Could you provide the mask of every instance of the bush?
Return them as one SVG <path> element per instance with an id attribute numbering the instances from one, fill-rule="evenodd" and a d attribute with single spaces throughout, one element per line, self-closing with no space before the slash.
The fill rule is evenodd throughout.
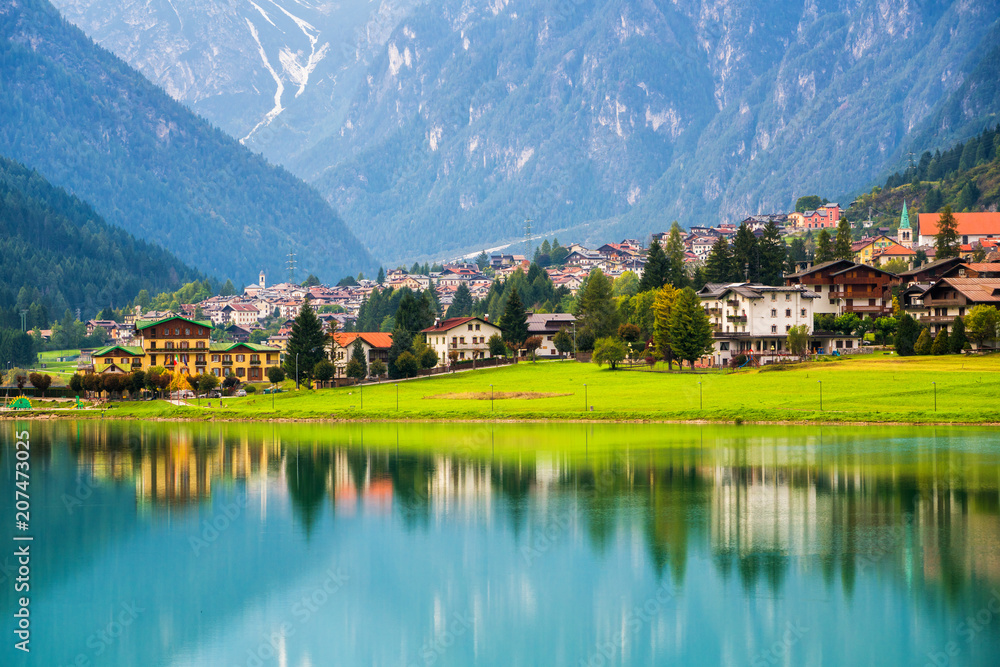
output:
<path id="1" fill-rule="evenodd" d="M 499 334 L 495 334 L 488 339 L 489 350 L 491 357 L 502 357 L 506 356 L 507 347 L 502 338 Z"/>
<path id="2" fill-rule="evenodd" d="M 247 385 L 245 389 L 248 394 L 252 394 L 256 393 L 257 389 L 255 385 L 251 384 Z"/>
<path id="3" fill-rule="evenodd" d="M 932 351 L 932 339 L 928 329 L 924 328 L 918 337 L 914 347 L 915 354 L 920 355 L 929 355 Z"/>
<path id="4" fill-rule="evenodd" d="M 942 329 L 935 338 L 932 345 L 932 354 L 937 355 L 942 355 L 949 354 L 950 350 L 949 338 L 947 330 Z"/>
<path id="5" fill-rule="evenodd" d="M 420 355 L 419 361 L 420 367 L 424 369 L 429 369 L 434 367 L 438 364 L 439 358 L 437 353 L 430 347 L 426 347 Z"/>
<path id="6" fill-rule="evenodd" d="M 371 376 L 376 378 L 384 376 L 386 374 L 387 370 L 386 364 L 380 360 L 376 359 L 377 360 L 372 361 L 369 368 L 370 374 Z"/>
<path id="7" fill-rule="evenodd" d="M 396 361 L 396 367 L 401 377 L 412 377 L 416 375 L 419 369 L 419 363 L 415 356 L 409 351 L 405 351 L 400 354 Z"/>
<path id="8" fill-rule="evenodd" d="M 361 362 L 357 359 L 351 358 L 346 365 L 345 372 L 348 377 L 359 380 L 364 379 L 365 375 L 365 370 Z"/>
<path id="9" fill-rule="evenodd" d="M 328 359 L 322 359 L 314 365 L 312 373 L 313 378 L 321 382 L 328 382 L 335 376 L 335 367 Z"/>

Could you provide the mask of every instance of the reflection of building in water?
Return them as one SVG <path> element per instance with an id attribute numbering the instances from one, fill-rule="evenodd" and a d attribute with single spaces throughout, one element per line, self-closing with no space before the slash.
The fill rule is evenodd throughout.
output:
<path id="1" fill-rule="evenodd" d="M 165 504 L 173 506 L 199 502 L 210 497 L 212 478 L 220 476 L 221 471 L 217 455 L 212 457 L 201 455 L 193 448 L 190 432 L 177 430 L 169 433 L 169 441 L 165 447 L 144 448 L 140 461 L 140 474 L 136 480 L 137 501 L 141 504 Z"/>
<path id="2" fill-rule="evenodd" d="M 434 458 L 433 472 L 428 483 L 428 493 L 431 507 L 435 516 L 439 518 L 446 516 L 469 518 L 481 518 L 488 517 L 492 505 L 493 489 L 490 464 L 440 455 Z"/>

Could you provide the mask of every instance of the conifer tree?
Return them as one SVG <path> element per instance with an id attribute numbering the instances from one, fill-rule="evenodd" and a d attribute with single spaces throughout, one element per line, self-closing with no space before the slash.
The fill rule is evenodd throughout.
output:
<path id="1" fill-rule="evenodd" d="M 950 353 L 950 345 L 948 333 L 946 329 L 942 329 L 934 339 L 932 346 L 932 354 L 937 355 L 942 355 Z"/>
<path id="2" fill-rule="evenodd" d="M 734 275 L 736 281 L 758 282 L 759 278 L 760 256 L 760 248 L 756 237 L 745 223 L 739 227 L 735 236 L 733 245 Z"/>
<path id="3" fill-rule="evenodd" d="M 834 259 L 853 260 L 852 243 L 852 235 L 849 222 L 846 218 L 841 218 L 838 225 L 834 247 L 833 251 Z"/>
<path id="4" fill-rule="evenodd" d="M 465 282 L 462 282 L 456 290 L 452 303 L 449 307 L 447 314 L 447 318 L 472 316 L 473 302 L 470 290 Z"/>
<path id="5" fill-rule="evenodd" d="M 960 317 L 956 317 L 953 324 L 953 329 L 949 339 L 949 343 L 950 353 L 955 354 L 960 354 L 964 349 L 967 343 L 967 339 L 965 333 L 965 327 L 964 318 Z"/>
<path id="6" fill-rule="evenodd" d="M 580 349 L 589 349 L 584 346 L 598 339 L 615 335 L 618 324 L 617 312 L 612 296 L 612 286 L 610 280 L 598 269 L 593 269 L 588 277 L 586 285 L 582 288 L 577 308 L 578 325 L 579 331 L 582 335 L 577 338 Z"/>
<path id="7" fill-rule="evenodd" d="M 928 329 L 927 328 L 923 328 L 914 346 L 914 353 L 918 355 L 931 355 L 933 342 Z"/>
<path id="8" fill-rule="evenodd" d="M 707 280 L 712 283 L 730 283 L 733 279 L 733 260 L 732 251 L 727 239 L 721 235 L 715 242 L 706 260 L 705 268 Z"/>
<path id="9" fill-rule="evenodd" d="M 781 285 L 783 280 L 783 272 L 787 251 L 785 242 L 773 221 L 769 221 L 764 229 L 764 233 L 760 241 L 760 281 L 767 285 Z"/>
<path id="10" fill-rule="evenodd" d="M 667 258 L 660 243 L 654 239 L 647 252 L 647 259 L 644 267 L 639 290 L 640 292 L 660 288 L 667 282 L 668 276 L 668 267 Z"/>
<path id="11" fill-rule="evenodd" d="M 711 325 L 696 293 L 690 287 L 679 291 L 671 312 L 669 328 L 671 341 L 670 345 L 676 357 L 681 361 L 687 360 L 694 369 L 694 362 L 712 349 L 712 338 Z"/>
<path id="12" fill-rule="evenodd" d="M 957 222 L 950 206 L 945 206 L 940 215 L 938 222 L 938 232 L 935 238 L 936 255 L 935 260 L 944 259 L 958 256 L 960 248 L 959 237 L 957 227 Z"/>
<path id="13" fill-rule="evenodd" d="M 508 298 L 500 324 L 503 340 L 515 349 L 520 347 L 528 337 L 527 317 L 518 289 L 514 288 Z"/>
<path id="14" fill-rule="evenodd" d="M 286 374 L 290 377 L 296 377 L 296 355 L 298 358 L 298 378 L 311 378 L 313 369 L 318 362 L 325 357 L 324 347 L 326 343 L 326 337 L 321 323 L 307 300 L 293 322 L 291 335 L 287 344 L 284 363 Z"/>
<path id="15" fill-rule="evenodd" d="M 822 229 L 817 237 L 814 261 L 817 264 L 831 261 L 834 257 L 830 234 L 826 229 Z"/>
<path id="16" fill-rule="evenodd" d="M 678 222 L 674 220 L 669 234 L 665 250 L 666 262 L 666 281 L 677 288 L 683 287 L 688 283 L 685 267 L 685 247 L 683 242 L 682 231 Z"/>

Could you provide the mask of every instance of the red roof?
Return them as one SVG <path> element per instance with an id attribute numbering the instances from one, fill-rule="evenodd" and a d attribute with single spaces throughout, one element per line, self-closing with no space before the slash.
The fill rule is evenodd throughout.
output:
<path id="1" fill-rule="evenodd" d="M 972 212 L 970 213 L 954 213 L 959 235 L 987 235 L 991 234 L 1000 236 L 1000 212 Z M 938 234 L 938 225 L 940 214 L 936 213 L 922 213 L 918 215 L 919 225 L 919 231 L 922 236 L 931 236 Z"/>
<path id="2" fill-rule="evenodd" d="M 473 321 L 487 322 L 486 321 L 476 317 L 461 317 L 459 318 L 452 318 L 443 320 L 435 326 L 424 329 L 421 333 L 445 332 Z"/>
<path id="3" fill-rule="evenodd" d="M 380 349 L 386 349 L 391 347 L 392 343 L 392 334 L 380 332 L 353 332 L 349 333 L 339 332 L 334 335 L 334 339 L 338 346 L 344 348 L 351 347 L 359 336 L 366 343 L 372 347 Z"/>

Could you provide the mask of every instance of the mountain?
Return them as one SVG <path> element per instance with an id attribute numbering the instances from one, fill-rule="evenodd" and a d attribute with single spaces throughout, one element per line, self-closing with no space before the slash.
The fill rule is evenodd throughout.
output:
<path id="1" fill-rule="evenodd" d="M 50 181 L 89 202 L 108 221 L 145 240 L 157 242 L 205 272 L 244 281 L 254 280 L 261 268 L 280 275 L 289 251 L 295 251 L 302 275 L 312 272 L 329 280 L 374 265 L 369 254 L 319 193 L 283 168 L 272 165 L 173 99 L 65 20 L 47 0 L 9 0 L 0 5 L 0 153 L 38 170 Z"/>
<path id="2" fill-rule="evenodd" d="M 104 307 L 123 307 L 144 288 L 153 294 L 177 288 L 181 283 L 202 278 L 200 274 L 157 245 L 138 240 L 122 229 L 109 225 L 86 203 L 49 183 L 39 174 L 12 160 L 0 157 L 0 309 L 32 310 L 27 327 L 48 328 L 47 320 L 59 319 L 66 309 L 79 310 L 83 319 L 94 317 Z M 19 322 L 4 325 L 21 327 Z"/>
<path id="3" fill-rule="evenodd" d="M 739 219 L 751 213 L 790 209 L 798 195 L 815 192 L 848 196 L 903 165 L 908 155 L 963 140 L 998 119 L 1000 0 L 887 3 L 868 0 L 447 0 L 372 2 L 351 13 L 324 0 L 284 0 L 216 4 L 211 13 L 194 0 L 158 4 L 142 0 L 56 0 L 71 19 L 157 81 L 176 82 L 171 93 L 316 186 L 370 248 L 391 235 L 408 243 L 380 249 L 387 260 L 480 249 L 521 237 L 528 218 L 535 234 L 585 241 L 644 235 L 679 219 L 684 225 Z M 255 102 L 235 110 L 224 101 L 234 94 Z M 212 77 L 221 58 L 229 78 Z"/>

